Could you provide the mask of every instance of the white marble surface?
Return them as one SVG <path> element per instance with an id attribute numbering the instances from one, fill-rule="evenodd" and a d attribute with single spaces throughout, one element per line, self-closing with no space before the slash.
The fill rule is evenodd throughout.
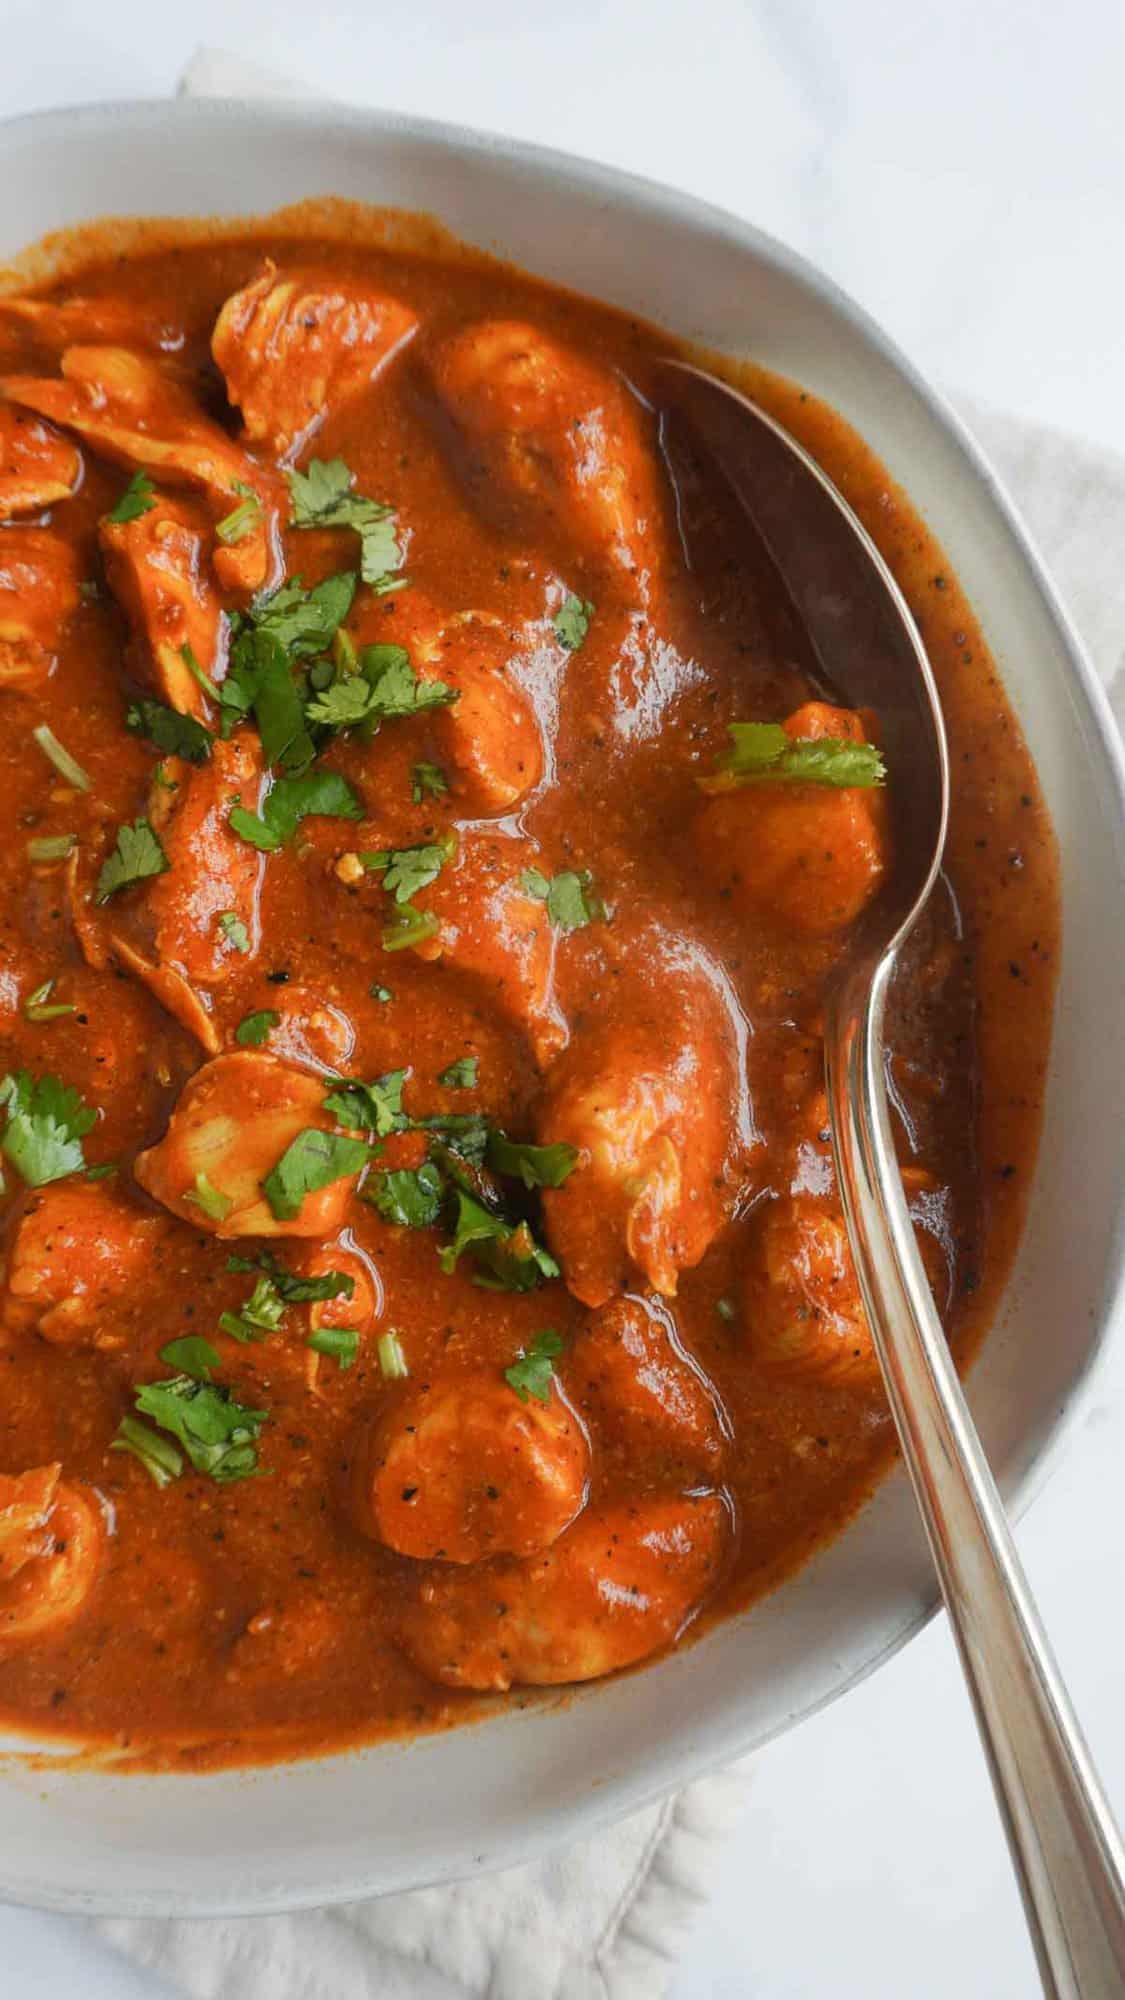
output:
<path id="1" fill-rule="evenodd" d="M 131 0 L 93 9 L 83 0 L 1 0 L 0 115 L 95 98 L 167 94 L 199 39 L 237 50 L 324 91 L 542 139 L 673 181 L 740 211 L 811 254 L 870 308 L 939 382 L 1125 450 L 1125 258 L 1125 13 L 1118 0 L 946 0 L 908 7 L 885 0 L 576 0 L 549 8 L 514 0 L 413 0 L 401 9 L 320 0 L 196 0 L 190 10 Z M 1037 1989 L 1015 1894 L 947 1632 L 938 1624 L 869 1684 L 762 1755 L 748 1819 L 715 1868 L 713 1894 L 673 1981 L 677 2000 L 978 2000 L 1014 2000 Z M 1110 1791 L 1125 1811 L 1125 1719 L 1120 1698 L 1125 1472 L 1125 1358 L 1119 1357 L 1097 1409 L 1019 1539 Z M 152 2000 L 158 1991 L 60 1919 L 0 1909 L 0 1987 L 7 2000 Z"/>

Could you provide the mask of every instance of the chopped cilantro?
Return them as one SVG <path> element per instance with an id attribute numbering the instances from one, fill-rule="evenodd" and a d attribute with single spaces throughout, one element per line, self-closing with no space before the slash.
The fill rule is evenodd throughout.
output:
<path id="1" fill-rule="evenodd" d="M 414 765 L 412 771 L 412 801 L 417 804 L 427 799 L 444 796 L 449 790 L 449 783 L 442 769 L 433 763 L 422 761 Z"/>
<path id="2" fill-rule="evenodd" d="M 169 864 L 163 848 L 146 817 L 119 827 L 114 849 L 102 865 L 97 880 L 94 899 L 97 904 L 104 904 L 118 891 L 139 881 L 155 877 L 167 871 Z"/>
<path id="3" fill-rule="evenodd" d="M 369 989 L 369 996 L 383 1004 L 389 1003 L 393 997 L 392 990 L 379 983 L 375 983 Z"/>
<path id="4" fill-rule="evenodd" d="M 181 1475 L 183 1468 L 183 1457 L 171 1441 L 131 1415 L 126 1415 L 121 1420 L 109 1446 L 109 1450 L 126 1452 L 135 1457 L 144 1468 L 158 1488 L 164 1488 Z"/>
<path id="5" fill-rule="evenodd" d="M 250 1013 L 244 1017 L 235 1029 L 234 1039 L 241 1047 L 262 1047 L 273 1029 L 279 1025 L 282 1016 L 274 1009 L 261 1009 Z"/>
<path id="6" fill-rule="evenodd" d="M 126 712 L 126 727 L 130 732 L 147 738 L 164 753 L 198 765 L 205 763 L 211 755 L 212 735 L 199 721 L 164 704 L 142 696 L 130 704 Z"/>
<path id="7" fill-rule="evenodd" d="M 430 1115 L 414 1121 L 414 1129 L 434 1133 L 439 1140 L 476 1168 L 483 1164 L 489 1133 L 488 1121 L 481 1113 L 469 1113 L 446 1113 Z"/>
<path id="8" fill-rule="evenodd" d="M 29 1187 L 41 1187 L 86 1167 L 82 1141 L 96 1123 L 97 1111 L 83 1104 L 78 1092 L 50 1073 L 35 1079 L 27 1070 L 7 1074 L 0 1083 L 0 1104 L 6 1108 L 7 1120 L 0 1141 L 0 1150 Z"/>
<path id="9" fill-rule="evenodd" d="M 228 1483 L 258 1473 L 256 1441 L 269 1412 L 247 1408 L 236 1402 L 227 1388 L 194 1380 L 182 1372 L 165 1381 L 143 1385 L 134 1391 L 137 1411 L 171 1434 L 183 1449 L 194 1467 L 220 1483 Z"/>
<path id="10" fill-rule="evenodd" d="M 31 731 L 33 740 L 66 783 L 81 791 L 88 791 L 91 787 L 91 781 L 88 775 L 66 749 L 47 724 L 39 724 Z"/>
<path id="11" fill-rule="evenodd" d="M 415 715 L 459 700 L 459 692 L 440 680 L 421 680 L 411 665 L 409 654 L 400 646 L 385 643 L 365 646 L 358 655 L 358 671 L 349 663 L 307 703 L 306 714 L 309 721 L 329 729 L 340 730 L 362 725 L 365 736 L 374 736 L 383 721 Z"/>
<path id="12" fill-rule="evenodd" d="M 155 493 L 151 478 L 142 470 L 138 470 L 133 475 L 114 508 L 105 517 L 108 522 L 117 525 L 124 525 L 152 510 L 156 505 Z"/>
<path id="13" fill-rule="evenodd" d="M 573 594 L 568 594 L 559 610 L 552 619 L 553 628 L 562 646 L 569 651 L 578 651 L 585 639 L 596 608 L 592 603 L 581 599 Z"/>
<path id="14" fill-rule="evenodd" d="M 275 1166 L 261 1183 L 272 1213 L 278 1220 L 290 1220 L 299 1215 L 305 1196 L 358 1173 L 372 1155 L 367 1142 L 310 1127 L 298 1133 Z"/>
<path id="15" fill-rule="evenodd" d="M 358 1357 L 360 1335 L 357 1329 L 338 1327 L 321 1327 L 314 1330 L 309 1336 L 306 1344 L 310 1349 L 323 1356 L 336 1360 L 341 1371 L 349 1369 Z"/>
<path id="16" fill-rule="evenodd" d="M 315 756 L 315 745 L 306 727 L 303 704 L 286 649 L 275 634 L 261 629 L 241 632 L 232 648 L 231 663 L 221 694 L 225 731 L 252 712 L 261 740 L 265 761 L 272 767 L 291 772 L 305 769 Z"/>
<path id="17" fill-rule="evenodd" d="M 270 852 L 284 846 L 293 836 L 299 823 L 309 816 L 323 816 L 355 820 L 363 817 L 363 808 L 349 783 L 337 772 L 324 770 L 280 778 L 267 796 L 259 814 L 253 814 L 240 806 L 234 806 L 228 815 L 229 823 L 238 835 L 261 851 Z"/>
<path id="18" fill-rule="evenodd" d="M 334 1269 L 308 1278 L 288 1271 L 269 1251 L 263 1251 L 251 1259 L 232 1254 L 227 1261 L 227 1271 L 248 1273 L 259 1270 L 267 1275 L 286 1304 L 323 1301 L 343 1297 L 350 1299 L 354 1295 L 355 1279 L 348 1274 Z"/>
<path id="19" fill-rule="evenodd" d="M 392 952 L 416 947 L 432 938 L 440 928 L 439 918 L 432 911 L 421 911 L 408 902 L 395 906 L 393 918 L 383 926 L 381 933 L 382 950 Z"/>
<path id="20" fill-rule="evenodd" d="M 533 1289 L 544 1279 L 559 1276 L 559 1265 L 535 1239 L 527 1222 L 514 1224 L 489 1210 L 463 1188 L 458 1188 L 454 1240 L 440 1251 L 440 1264 L 446 1275 L 452 1274 L 462 1254 L 470 1249 L 480 1268 L 473 1281 L 487 1289 L 521 1291 Z"/>
<path id="21" fill-rule="evenodd" d="M 222 1222 L 234 1206 L 233 1199 L 214 1186 L 204 1171 L 196 1174 L 193 1188 L 184 1192 L 181 1198 L 193 1206 L 198 1206 L 211 1220 Z"/>
<path id="22" fill-rule="evenodd" d="M 228 691 L 224 683 L 222 691 L 201 667 L 189 642 L 180 647 L 180 658 L 192 677 L 211 701 L 220 706 L 224 705 L 228 697 Z"/>
<path id="23" fill-rule="evenodd" d="M 717 1299 L 715 1309 L 717 1314 L 724 1322 L 731 1323 L 735 1320 L 737 1313 L 735 1302 L 731 1298 L 724 1296 Z"/>
<path id="24" fill-rule="evenodd" d="M 234 911 L 224 911 L 219 914 L 217 919 L 222 936 L 234 952 L 244 955 L 249 953 L 251 949 L 250 935 L 245 922 Z"/>
<path id="25" fill-rule="evenodd" d="M 516 1362 L 504 1371 L 504 1378 L 524 1404 L 532 1397 L 545 1404 L 550 1401 L 554 1374 L 553 1361 L 564 1349 L 563 1337 L 553 1329 L 544 1329 L 536 1333 L 529 1347 L 522 1351 Z"/>
<path id="26" fill-rule="evenodd" d="M 351 608 L 356 586 L 355 572 L 339 572 L 306 591 L 299 576 L 290 579 L 268 598 L 258 600 L 247 615 L 255 629 L 274 638 L 293 659 L 311 657 L 326 649 Z"/>
<path id="27" fill-rule="evenodd" d="M 427 1161 L 420 1168 L 374 1172 L 365 1188 L 364 1196 L 386 1220 L 401 1227 L 414 1228 L 428 1227 L 437 1221 L 443 1200 L 444 1182 L 440 1170 L 433 1162 Z"/>
<path id="28" fill-rule="evenodd" d="M 29 861 L 34 864 L 45 864 L 66 859 L 78 844 L 75 834 L 69 833 L 56 836 L 43 836 L 30 839 L 25 846 Z"/>
<path id="29" fill-rule="evenodd" d="M 604 905 L 593 889 L 591 872 L 564 871 L 549 879 L 539 869 L 531 868 L 521 872 L 520 885 L 527 894 L 546 903 L 549 920 L 557 929 L 569 932 L 604 919 L 606 914 Z"/>
<path id="30" fill-rule="evenodd" d="M 51 977 L 30 993 L 23 1003 L 21 1011 L 29 1022 L 41 1024 L 76 1013 L 75 1003 L 51 1002 L 50 996 L 56 982 Z"/>
<path id="31" fill-rule="evenodd" d="M 564 1142 L 541 1146 L 511 1141 L 502 1131 L 495 1129 L 489 1132 L 486 1157 L 490 1166 L 499 1174 L 520 1179 L 526 1188 L 557 1188 L 562 1186 L 579 1161 L 577 1148 Z"/>
<path id="32" fill-rule="evenodd" d="M 434 882 L 447 862 L 452 859 L 456 851 L 456 836 L 451 832 L 444 835 L 437 842 L 404 848 L 362 852 L 358 858 L 366 870 L 383 874 L 383 889 L 401 906 L 410 902 L 413 897 Z"/>
<path id="33" fill-rule="evenodd" d="M 392 1329 L 379 1336 L 377 1342 L 377 1352 L 380 1369 L 385 1379 L 391 1380 L 408 1378 L 409 1370 L 400 1338 L 397 1332 Z"/>
<path id="34" fill-rule="evenodd" d="M 468 1056 L 457 1060 L 438 1075 L 437 1081 L 441 1086 L 452 1089 L 471 1089 L 477 1087 L 479 1064 L 478 1057 Z"/>
<path id="35" fill-rule="evenodd" d="M 216 524 L 215 531 L 217 539 L 225 546 L 237 545 L 259 526 L 262 520 L 262 509 L 260 499 L 253 489 L 240 480 L 232 480 L 232 490 L 241 496 L 240 503 Z"/>
<path id="36" fill-rule="evenodd" d="M 239 1313 L 224 1311 L 219 1318 L 220 1329 L 242 1344 L 257 1342 L 280 1327 L 286 1305 L 272 1276 L 260 1275 L 250 1296 L 243 1305 Z"/>
<path id="37" fill-rule="evenodd" d="M 212 1344 L 202 1336 L 191 1335 L 172 1340 L 159 1350 L 159 1359 L 180 1374 L 187 1375 L 197 1380 L 208 1381 L 212 1370 L 220 1366 L 220 1356 Z"/>
<path id="38" fill-rule="evenodd" d="M 728 726 L 733 748 L 716 759 L 715 774 L 699 781 L 703 790 L 720 791 L 752 783 L 775 782 L 802 782 L 842 788 L 872 788 L 885 783 L 885 764 L 877 746 L 843 737 L 794 738 L 778 723 L 738 723 Z"/>
<path id="39" fill-rule="evenodd" d="M 293 506 L 290 525 L 300 528 L 352 528 L 359 534 L 361 546 L 361 576 L 379 595 L 394 587 L 392 580 L 402 561 L 393 508 L 354 493 L 350 468 L 340 459 L 325 461 L 313 459 L 305 472 L 289 471 L 287 475 Z"/>
<path id="40" fill-rule="evenodd" d="M 399 1069 L 381 1075 L 368 1083 L 358 1079 L 343 1079 L 340 1086 L 325 1098 L 324 1107 L 342 1125 L 353 1131 L 367 1131 L 380 1138 L 408 1129 L 410 1122 L 402 1107 L 402 1092 L 407 1070 Z"/>

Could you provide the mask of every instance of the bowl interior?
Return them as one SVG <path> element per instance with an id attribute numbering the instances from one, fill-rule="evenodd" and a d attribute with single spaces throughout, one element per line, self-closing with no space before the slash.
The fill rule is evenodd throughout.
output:
<path id="1" fill-rule="evenodd" d="M 821 394 L 864 434 L 934 527 L 975 606 L 1036 760 L 1061 847 L 1064 937 L 1046 1121 L 1024 1240 L 999 1318 L 971 1378 L 971 1404 L 1007 1496 L 1018 1504 L 1047 1469 L 1050 1445 L 1089 1377 L 1120 1277 L 1118 1160 L 1125 1110 L 1125 887 L 1122 788 L 1105 710 L 1020 528 L 957 426 L 871 324 L 825 282 L 755 230 L 693 201 L 603 169 L 442 128 L 321 108 L 184 103 L 100 108 L 14 122 L 0 131 L 0 255 L 9 256 L 47 231 L 102 215 L 260 213 L 315 194 L 434 212 L 455 233 L 553 279 L 640 313 L 703 345 L 754 358 Z M 548 1707 L 509 1713 L 451 1735 L 245 1774 L 129 1778 L 6 1761 L 0 1773 L 0 1897 L 68 1908 L 171 1913 L 274 1910 L 354 1898 L 525 1859 L 769 1737 L 838 1693 L 892 1652 L 932 1609 L 936 1588 L 908 1492 L 897 1474 L 841 1538 L 762 1605 L 649 1672 Z"/>

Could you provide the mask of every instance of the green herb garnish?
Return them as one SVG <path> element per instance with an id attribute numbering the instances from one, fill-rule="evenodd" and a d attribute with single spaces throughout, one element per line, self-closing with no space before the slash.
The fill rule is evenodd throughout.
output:
<path id="1" fill-rule="evenodd" d="M 91 781 L 88 775 L 66 749 L 47 724 L 39 724 L 32 731 L 33 739 L 55 769 L 68 784 L 81 791 L 88 791 L 91 787 Z"/>
<path id="2" fill-rule="evenodd" d="M 561 644 L 569 651 L 577 651 L 585 640 L 595 609 L 594 604 L 583 600 L 573 594 L 568 594 L 559 610 L 552 619 L 553 628 Z"/>
<path id="3" fill-rule="evenodd" d="M 170 865 L 164 850 L 147 818 L 142 817 L 119 828 L 114 849 L 101 866 L 97 880 L 94 901 L 101 906 L 116 893 L 137 882 L 155 877 L 167 871 Z"/>
<path id="4" fill-rule="evenodd" d="M 471 1089 L 477 1087 L 479 1062 L 477 1056 L 468 1056 L 455 1061 L 439 1074 L 437 1080 L 440 1086 L 452 1089 Z"/>
<path id="5" fill-rule="evenodd" d="M 7 1074 L 0 1083 L 0 1106 L 6 1107 L 7 1119 L 0 1141 L 0 1150 L 29 1187 L 40 1187 L 86 1168 L 82 1141 L 96 1123 L 97 1111 L 83 1104 L 78 1092 L 50 1074 L 35 1078 L 26 1070 Z"/>
<path id="6" fill-rule="evenodd" d="M 409 1128 L 410 1121 L 402 1108 L 402 1092 L 407 1070 L 397 1069 L 367 1082 L 357 1079 L 346 1079 L 324 1099 L 324 1107 L 342 1125 L 353 1131 L 368 1131 L 381 1139 Z"/>
<path id="7" fill-rule="evenodd" d="M 882 754 L 875 745 L 846 738 L 792 738 L 779 723 L 737 723 L 728 726 L 733 748 L 716 759 L 715 775 L 698 780 L 702 790 L 720 791 L 751 783 L 798 782 L 841 788 L 871 788 L 883 785 L 886 773 Z"/>
<path id="8" fill-rule="evenodd" d="M 361 852 L 359 859 L 366 870 L 382 874 L 384 890 L 401 906 L 410 902 L 412 898 L 434 882 L 447 862 L 452 859 L 456 851 L 456 836 L 450 832 L 436 842 L 404 848 Z"/>
<path id="9" fill-rule="evenodd" d="M 201 1171 L 196 1176 L 192 1189 L 184 1192 L 181 1199 L 199 1208 L 212 1220 L 222 1222 L 234 1206 L 233 1198 L 216 1188 L 205 1173 Z"/>
<path id="10" fill-rule="evenodd" d="M 232 950 L 242 955 L 248 954 L 252 948 L 248 929 L 242 918 L 234 911 L 219 912 L 217 920 L 224 941 L 229 944 Z"/>
<path id="11" fill-rule="evenodd" d="M 239 504 L 216 524 L 215 533 L 218 540 L 225 546 L 232 546 L 239 543 L 260 525 L 262 518 L 262 507 L 258 495 L 242 481 L 232 480 L 232 490 L 242 496 Z"/>
<path id="12" fill-rule="evenodd" d="M 170 1440 L 132 1416 L 126 1415 L 121 1420 L 108 1448 L 112 1451 L 127 1452 L 139 1461 L 158 1488 L 164 1489 L 183 1472 L 183 1457 Z"/>
<path id="13" fill-rule="evenodd" d="M 511 1141 L 502 1131 L 494 1129 L 489 1132 L 486 1157 L 490 1166 L 500 1174 L 521 1180 L 526 1189 L 561 1187 L 575 1167 L 579 1158 L 577 1148 L 564 1142 L 541 1146 Z"/>
<path id="14" fill-rule="evenodd" d="M 128 706 L 125 719 L 126 728 L 132 733 L 146 738 L 167 755 L 175 756 L 193 764 L 202 765 L 210 758 L 213 739 L 211 733 L 195 718 L 147 697 L 141 697 Z"/>
<path id="15" fill-rule="evenodd" d="M 267 1274 L 258 1278 L 251 1294 L 237 1314 L 229 1311 L 221 1312 L 218 1324 L 222 1331 L 243 1344 L 258 1342 L 280 1327 L 285 1309 L 285 1303 L 272 1277 Z"/>
<path id="16" fill-rule="evenodd" d="M 293 837 L 299 824 L 308 816 L 322 816 L 355 820 L 363 817 L 363 808 L 353 789 L 339 773 L 325 770 L 278 779 L 263 804 L 260 814 L 253 814 L 240 806 L 234 806 L 228 815 L 229 823 L 238 835 L 261 851 L 270 852 L 281 848 Z"/>
<path id="17" fill-rule="evenodd" d="M 441 1268 L 451 1276 L 462 1254 L 469 1249 L 480 1267 L 473 1281 L 487 1289 L 521 1291 L 533 1289 L 545 1278 L 558 1277 L 560 1268 L 554 1258 L 536 1241 L 527 1222 L 513 1223 L 489 1210 L 463 1187 L 456 1190 L 457 1210 L 453 1241 L 440 1251 Z"/>
<path id="18" fill-rule="evenodd" d="M 395 1330 L 389 1330 L 377 1338 L 377 1354 L 381 1372 L 386 1380 L 407 1379 L 409 1370 L 399 1335 Z"/>
<path id="19" fill-rule="evenodd" d="M 413 803 L 421 803 L 426 799 L 442 797 L 449 792 L 449 783 L 441 767 L 429 762 L 420 762 L 413 765 L 411 795 Z"/>
<path id="20" fill-rule="evenodd" d="M 273 1029 L 279 1025 L 282 1016 L 274 1009 L 261 1009 L 250 1013 L 243 1018 L 235 1029 L 234 1039 L 241 1047 L 262 1047 Z"/>
<path id="21" fill-rule="evenodd" d="M 504 1373 L 505 1379 L 523 1403 L 527 1403 L 531 1397 L 544 1404 L 550 1401 L 554 1376 L 553 1361 L 564 1349 L 563 1337 L 553 1329 L 543 1329 L 535 1335 L 530 1345 Z"/>
<path id="22" fill-rule="evenodd" d="M 306 1128 L 294 1138 L 277 1164 L 260 1183 L 273 1215 L 280 1220 L 294 1219 L 300 1212 L 305 1196 L 358 1173 L 371 1157 L 371 1150 L 367 1142 L 314 1128 Z"/>
<path id="23" fill-rule="evenodd" d="M 444 1192 L 444 1180 L 439 1168 L 428 1160 L 418 1169 L 376 1171 L 365 1186 L 364 1196 L 384 1219 L 400 1227 L 421 1228 L 430 1226 L 436 1222 L 440 1213 Z"/>
<path id="24" fill-rule="evenodd" d="M 313 459 L 305 472 L 289 471 L 287 475 L 293 505 L 290 525 L 300 528 L 351 528 L 359 534 L 361 547 L 361 576 L 379 595 L 397 587 L 394 578 L 401 566 L 402 554 L 397 538 L 394 509 L 353 492 L 352 473 L 342 459 L 326 461 Z"/>
<path id="25" fill-rule="evenodd" d="M 172 1340 L 159 1350 L 159 1359 L 179 1373 L 201 1381 L 210 1381 L 211 1371 L 221 1366 L 219 1353 L 208 1340 L 199 1335 L 190 1335 Z"/>
<path id="26" fill-rule="evenodd" d="M 269 1251 L 261 1251 L 253 1258 L 245 1258 L 236 1254 L 229 1256 L 226 1267 L 229 1272 L 264 1272 L 286 1304 L 326 1301 L 340 1297 L 352 1298 L 355 1288 L 354 1277 L 334 1269 L 310 1278 L 289 1272 Z"/>
<path id="27" fill-rule="evenodd" d="M 47 980 L 28 995 L 21 1008 L 24 1018 L 33 1023 L 45 1023 L 76 1013 L 76 1006 L 72 1003 L 52 1003 L 49 998 L 55 983 L 53 978 Z"/>
<path id="28" fill-rule="evenodd" d="M 318 1354 L 336 1360 L 342 1372 L 351 1368 L 358 1356 L 360 1337 L 358 1330 L 340 1327 L 322 1327 L 314 1330 L 308 1337 L 307 1346 Z"/>
<path id="29" fill-rule="evenodd" d="M 144 1385 L 134 1390 L 137 1411 L 171 1434 L 186 1453 L 193 1467 L 220 1483 L 229 1483 L 259 1472 L 256 1443 L 268 1411 L 251 1409 L 236 1402 L 226 1387 L 197 1381 L 182 1373 L 164 1381 Z"/>
<path id="30" fill-rule="evenodd" d="M 138 470 L 133 475 L 114 508 L 105 517 L 108 522 L 117 525 L 124 525 L 152 510 L 157 505 L 152 480 L 144 471 Z"/>
<path id="31" fill-rule="evenodd" d="M 548 918 L 556 928 L 568 932 L 582 928 L 593 922 L 604 920 L 606 915 L 605 906 L 594 890 L 590 871 L 564 871 L 549 879 L 539 869 L 532 868 L 522 871 L 519 884 L 529 896 L 546 903 Z"/>

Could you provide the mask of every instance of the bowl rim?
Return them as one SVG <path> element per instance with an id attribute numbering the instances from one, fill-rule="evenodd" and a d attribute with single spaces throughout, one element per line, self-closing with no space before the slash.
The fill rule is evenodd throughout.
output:
<path id="1" fill-rule="evenodd" d="M 1064 677 L 1077 694 L 1102 758 L 1119 873 L 1125 883 L 1125 750 L 1105 691 L 1020 512 L 964 420 L 863 306 L 811 260 L 736 212 L 655 179 L 559 149 L 452 122 L 316 98 L 133 98 L 33 111 L 0 121 L 0 157 L 28 139 L 49 147 L 124 128 L 143 139 L 172 120 L 183 127 L 235 126 L 247 140 L 278 138 L 293 127 L 419 146 L 451 162 L 458 154 L 535 168 L 557 185 L 624 210 L 636 209 L 728 242 L 733 248 L 783 273 L 818 304 L 837 316 L 905 382 L 969 467 L 1012 541 L 1059 642 Z M 253 1901 L 174 1886 L 158 1895 L 127 1891 L 108 1895 L 75 1887 L 3 1887 L 5 1898 L 59 1911 L 175 1917 L 273 1913 L 338 1904 L 525 1862 L 640 1809 L 697 1777 L 722 1768 L 748 1747 L 734 1722 L 704 1746 L 683 1742 L 672 1761 L 676 1768 L 615 1775 L 583 1796 L 536 1807 L 519 1836 L 500 1841 L 489 1854 L 404 1881 L 373 1879 L 370 1870 L 297 1893 L 288 1888 Z M 1087 1410 L 1125 1299 L 1125 1208 L 1118 1207 L 1095 1323 L 1067 1394 L 1038 1433 L 1030 1459 L 1009 1488 L 1008 1511 L 1017 1520 L 1055 1474 L 1066 1439 Z M 940 1604 L 936 1583 L 930 1604 L 895 1630 L 873 1656 L 824 1696 L 753 1739 L 756 1749 L 860 1683 L 924 1628 Z M 254 1779 L 258 1766 L 200 1775 Z M 6 1765 L 23 1761 L 18 1750 L 0 1755 L 0 1781 Z"/>

